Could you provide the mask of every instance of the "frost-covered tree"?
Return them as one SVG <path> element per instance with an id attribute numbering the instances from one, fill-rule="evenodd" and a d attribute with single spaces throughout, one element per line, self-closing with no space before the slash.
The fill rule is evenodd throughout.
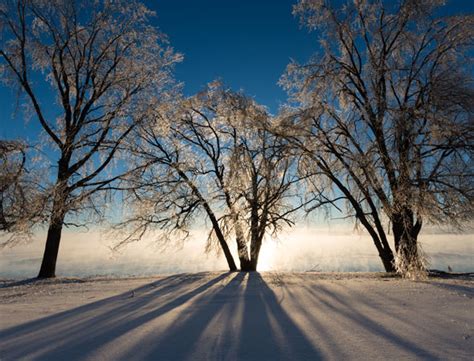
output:
<path id="1" fill-rule="evenodd" d="M 409 277 L 424 269 L 417 240 L 424 222 L 459 225 L 473 217 L 474 180 L 473 153 L 474 145 L 472 47 L 474 20 L 473 15 L 440 16 L 439 7 L 445 2 L 434 0 L 409 0 L 397 1 L 365 0 L 347 1 L 341 6 L 332 1 L 314 0 L 300 0 L 293 10 L 307 28 L 318 31 L 321 50 L 306 65 L 290 64 L 282 82 L 291 92 L 297 105 L 283 114 L 281 132 L 308 157 L 306 171 L 318 178 L 315 189 L 328 197 L 327 188 L 331 189 L 334 197 L 345 200 L 351 215 L 369 232 L 387 271 L 397 271 Z M 391 231 L 396 251 L 391 248 L 388 235 Z"/>
<path id="2" fill-rule="evenodd" d="M 118 175 L 111 172 L 111 167 L 119 154 L 122 143 L 134 128 L 160 100 L 160 95 L 170 84 L 170 66 L 180 59 L 167 44 L 165 38 L 148 22 L 152 13 L 138 1 L 122 0 L 73 1 L 63 0 L 5 0 L 0 3 L 0 70 L 3 82 L 8 86 L 19 86 L 29 107 L 24 114 L 31 114 L 41 126 L 43 142 L 47 148 L 46 153 L 57 159 L 57 164 L 51 164 L 52 174 L 43 180 L 45 184 L 50 183 L 51 204 L 46 245 L 39 277 L 54 277 L 62 229 L 65 224 L 80 224 L 87 220 L 85 213 L 101 213 L 96 194 L 115 181 Z"/>
<path id="3" fill-rule="evenodd" d="M 44 221 L 45 206 L 47 203 L 45 197 L 39 186 L 39 174 L 27 168 L 27 146 L 20 141 L 4 140 L 0 140 L 0 230 L 3 240 L 0 244 L 0 247 L 14 244 L 30 236 L 33 226 Z"/>
<path id="4" fill-rule="evenodd" d="M 204 226 L 203 219 L 211 224 L 208 241 L 208 250 L 216 246 L 224 253 L 230 270 L 237 270 L 229 245 L 230 239 L 235 239 L 241 270 L 256 270 L 260 251 L 265 235 L 278 232 L 283 225 L 292 224 L 291 215 L 302 205 L 294 200 L 294 184 L 297 180 L 294 172 L 290 172 L 295 160 L 287 154 L 285 144 L 266 130 L 271 120 L 265 109 L 244 95 L 227 90 L 215 82 L 201 93 L 182 101 L 177 110 L 160 109 L 154 122 L 141 124 L 134 131 L 138 140 L 131 145 L 131 153 L 135 155 L 135 173 L 127 178 L 124 185 L 129 191 L 128 203 L 132 204 L 130 214 L 120 228 L 128 230 L 129 234 L 124 243 L 141 238 L 150 229 L 160 229 L 164 238 L 168 241 L 170 234 L 186 236 L 191 225 Z M 164 119 L 168 119 L 168 128 L 163 130 Z"/>

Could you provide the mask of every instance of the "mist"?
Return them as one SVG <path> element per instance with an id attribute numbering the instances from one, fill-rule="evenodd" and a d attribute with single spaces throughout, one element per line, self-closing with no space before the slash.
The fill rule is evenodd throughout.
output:
<path id="1" fill-rule="evenodd" d="M 119 251 L 110 250 L 115 241 L 105 237 L 100 231 L 79 232 L 65 231 L 58 258 L 57 275 L 67 277 L 120 276 L 121 277 L 226 270 L 227 266 L 222 254 L 204 253 L 206 233 L 198 230 L 193 232 L 188 240 L 180 246 L 169 245 L 165 248 L 159 246 L 151 238 L 128 245 Z M 300 226 L 283 233 L 278 239 L 266 239 L 261 250 L 258 271 L 282 271 L 363 272 L 384 271 L 383 267 L 372 241 L 366 234 L 342 227 L 308 227 Z M 433 233 L 428 231 L 420 236 L 421 247 L 428 259 L 430 268 L 448 271 L 448 266 L 455 272 L 470 272 L 474 270 L 474 234 Z M 0 279 L 17 279 L 33 277 L 37 275 L 43 253 L 45 234 L 39 231 L 31 242 L 11 248 L 6 248 L 0 251 Z"/>

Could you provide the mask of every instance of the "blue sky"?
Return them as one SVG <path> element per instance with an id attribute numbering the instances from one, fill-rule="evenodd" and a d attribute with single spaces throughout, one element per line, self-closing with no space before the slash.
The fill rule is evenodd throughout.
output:
<path id="1" fill-rule="evenodd" d="M 185 82 L 185 92 L 191 94 L 199 90 L 207 83 L 217 78 L 236 89 L 242 89 L 249 95 L 255 97 L 257 101 L 266 105 L 273 111 L 277 110 L 279 104 L 285 101 L 286 94 L 277 84 L 278 80 L 291 58 L 302 61 L 308 58 L 315 49 L 316 41 L 313 35 L 300 28 L 298 21 L 291 13 L 294 1 L 282 0 L 242 0 L 238 1 L 208 0 L 199 1 L 187 0 L 159 0 L 146 2 L 149 7 L 157 12 L 156 24 L 168 35 L 171 43 L 176 50 L 184 54 L 184 62 L 177 67 L 176 75 L 179 80 Z"/>
<path id="2" fill-rule="evenodd" d="M 286 100 L 286 94 L 277 84 L 291 58 L 301 62 L 306 62 L 318 48 L 317 35 L 300 26 L 299 20 L 292 15 L 292 8 L 297 0 L 149 0 L 145 3 L 157 13 L 156 23 L 164 33 L 168 35 L 172 45 L 178 51 L 184 54 L 184 62 L 177 67 L 176 72 L 177 79 L 185 83 L 185 91 L 188 95 L 200 90 L 206 83 L 219 78 L 236 90 L 241 89 L 276 113 L 279 105 Z M 446 14 L 465 12 L 474 13 L 474 0 L 451 0 L 442 11 Z"/>
<path id="3" fill-rule="evenodd" d="M 188 95 L 193 94 L 215 79 L 220 79 L 236 90 L 242 89 L 260 103 L 266 105 L 274 114 L 278 110 L 278 106 L 286 100 L 286 94 L 276 83 L 292 58 L 301 62 L 306 61 L 317 48 L 317 35 L 300 27 L 298 20 L 291 13 L 292 7 L 296 0 L 145 0 L 146 5 L 158 13 L 153 21 L 169 38 L 171 45 L 179 52 L 184 53 L 184 62 L 178 65 L 175 73 L 178 80 L 185 84 L 184 92 Z M 0 86 L 0 138 L 24 137 L 35 138 L 39 128 L 38 122 L 33 118 L 26 126 L 19 113 L 15 111 L 16 91 Z M 447 13 L 467 12 L 474 13 L 474 0 L 452 0 L 443 11 Z"/>
<path id="4" fill-rule="evenodd" d="M 291 58 L 301 61 L 307 59 L 315 49 L 316 41 L 314 35 L 300 28 L 298 21 L 291 13 L 294 1 L 290 0 L 157 0 L 149 0 L 144 3 L 158 14 L 152 21 L 163 33 L 167 34 L 171 44 L 176 50 L 184 55 L 184 61 L 176 67 L 176 78 L 185 85 L 184 92 L 190 95 L 200 90 L 209 82 L 218 78 L 236 90 L 241 89 L 275 113 L 280 103 L 285 102 L 286 94 L 277 84 Z M 0 85 L 0 138 L 13 138 L 27 136 L 32 142 L 40 128 L 35 118 L 26 124 L 17 108 L 16 89 L 7 89 Z"/>

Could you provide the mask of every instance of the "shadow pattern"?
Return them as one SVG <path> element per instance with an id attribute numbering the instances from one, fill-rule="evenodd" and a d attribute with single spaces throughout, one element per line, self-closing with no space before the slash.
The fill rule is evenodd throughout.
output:
<path id="1" fill-rule="evenodd" d="M 121 294 L 0 331 L 0 360 L 32 359 L 37 360 L 206 360 L 294 360 L 363 359 L 375 354 L 365 351 L 358 343 L 362 338 L 366 345 L 380 343 L 400 352 L 391 356 L 404 355 L 411 359 L 441 360 L 436 353 L 412 340 L 412 333 L 417 331 L 417 325 L 411 323 L 407 313 L 406 320 L 399 320 L 399 314 L 374 304 L 370 297 L 350 289 L 350 294 L 357 297 L 357 305 L 353 304 L 348 290 L 338 286 L 329 287 L 318 283 L 306 285 L 300 281 L 295 288 L 286 286 L 284 279 L 273 279 L 255 272 L 245 273 L 225 273 L 217 275 L 199 274 L 187 274 L 170 276 Z M 398 322 L 398 330 L 405 328 L 407 333 L 392 330 L 391 325 Z M 438 340 L 449 345 L 450 338 Z M 347 350 L 359 352 L 350 354 Z"/>

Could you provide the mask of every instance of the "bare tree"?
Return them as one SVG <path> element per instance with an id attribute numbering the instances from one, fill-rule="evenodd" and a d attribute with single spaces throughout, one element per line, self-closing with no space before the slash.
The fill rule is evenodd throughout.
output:
<path id="1" fill-rule="evenodd" d="M 264 109 L 246 96 L 225 89 L 219 84 L 211 84 L 206 90 L 193 97 L 183 100 L 180 111 L 167 114 L 162 111 L 153 123 L 143 123 L 135 131 L 140 141 L 132 144 L 132 152 L 136 157 L 136 171 L 127 180 L 126 185 L 134 205 L 132 214 L 120 227 L 129 229 L 130 235 L 123 242 L 140 239 L 149 229 L 161 229 L 166 240 L 170 233 L 186 233 L 192 224 L 204 225 L 195 218 L 202 214 L 212 225 L 208 240 L 208 251 L 215 245 L 224 252 L 230 271 L 237 269 L 228 242 L 229 238 L 235 237 L 241 271 L 256 270 L 261 247 L 265 234 L 278 232 L 284 224 L 293 224 L 290 215 L 302 206 L 297 202 L 291 202 L 295 195 L 292 186 L 297 180 L 294 172 L 290 172 L 294 160 L 288 156 L 283 143 L 264 128 L 269 127 L 270 118 Z M 161 116 L 169 119 L 167 132 L 163 132 Z"/>
<path id="2" fill-rule="evenodd" d="M 88 211 L 101 213 L 94 194 L 110 185 L 118 176 L 110 172 L 111 167 L 119 154 L 122 142 L 159 99 L 160 95 L 170 83 L 169 67 L 180 58 L 166 44 L 166 40 L 148 22 L 151 12 L 138 1 L 96 1 L 92 7 L 89 1 L 76 1 L 56 0 L 52 1 L 6 0 L 0 6 L 0 25 L 1 35 L 0 52 L 2 79 L 8 84 L 18 84 L 22 90 L 47 139 L 47 143 L 58 158 L 53 183 L 51 212 L 44 256 L 38 277 L 54 277 L 57 257 L 63 225 L 74 225 L 72 217 Z"/>
<path id="3" fill-rule="evenodd" d="M 245 122 L 237 128 L 231 127 L 232 150 L 229 182 L 231 193 L 237 197 L 234 202 L 228 206 L 230 212 L 226 216 L 234 229 L 236 238 L 239 257 L 242 270 L 256 271 L 260 250 L 264 237 L 268 233 L 277 235 L 283 226 L 289 226 L 293 225 L 292 215 L 305 205 L 294 186 L 302 183 L 296 172 L 297 158 L 291 154 L 287 145 L 282 139 L 275 136 L 268 130 L 271 126 L 271 118 L 264 119 L 251 119 L 251 122 Z"/>
<path id="4" fill-rule="evenodd" d="M 473 217 L 473 156 L 474 142 L 472 62 L 468 57 L 472 44 L 474 19 L 472 15 L 441 17 L 435 15 L 441 1 L 411 0 L 392 2 L 358 0 L 336 7 L 329 1 L 301 0 L 293 10 L 308 28 L 318 30 L 322 51 L 305 65 L 290 64 L 282 82 L 292 93 L 299 107 L 285 111 L 280 131 L 310 159 L 306 171 L 320 178 L 318 192 L 322 191 L 322 186 L 330 186 L 335 198 L 344 199 L 353 217 L 364 226 L 371 236 L 387 271 L 397 270 L 408 277 L 425 268 L 416 242 L 424 222 L 460 224 Z M 388 240 L 388 229 L 392 230 L 395 249 L 395 257 Z"/>
<path id="5" fill-rule="evenodd" d="M 35 225 L 44 221 L 45 206 L 47 203 L 45 196 L 39 186 L 38 179 L 39 174 L 35 174 L 32 170 L 27 168 L 27 146 L 18 141 L 8 140 L 0 140 L 0 232 L 3 233 L 5 240 L 0 243 L 0 247 L 15 244 L 24 239 L 28 239 Z"/>

